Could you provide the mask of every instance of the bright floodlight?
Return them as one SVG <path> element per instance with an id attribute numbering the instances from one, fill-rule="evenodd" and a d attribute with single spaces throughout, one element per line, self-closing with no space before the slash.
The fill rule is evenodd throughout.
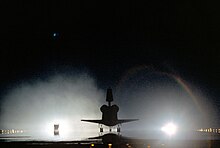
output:
<path id="1" fill-rule="evenodd" d="M 50 136 L 54 136 L 54 125 L 59 125 L 59 132 L 60 136 L 64 137 L 65 136 L 66 136 L 70 133 L 71 127 L 68 121 L 69 120 L 60 119 L 59 120 L 55 120 L 51 121 L 46 124 L 45 129 L 46 133 Z"/>
<path id="2" fill-rule="evenodd" d="M 175 134 L 177 130 L 177 126 L 171 122 L 172 123 L 167 123 L 166 125 L 161 128 L 161 130 L 167 134 L 167 135 L 171 136 Z"/>

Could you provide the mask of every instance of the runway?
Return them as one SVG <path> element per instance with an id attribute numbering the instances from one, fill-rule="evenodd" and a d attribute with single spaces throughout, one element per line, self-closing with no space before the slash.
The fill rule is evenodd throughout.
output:
<path id="1" fill-rule="evenodd" d="M 7 147 L 8 148 L 12 147 L 25 148 L 38 148 L 36 147 L 52 148 L 52 147 L 56 148 L 60 147 L 65 148 L 73 147 L 78 148 L 115 148 L 113 147 L 120 148 L 178 148 L 199 148 L 197 147 L 202 148 L 219 147 L 220 143 L 220 141 L 218 140 L 182 140 L 168 141 L 150 140 L 141 140 L 137 141 L 133 141 L 130 143 L 122 143 L 114 144 L 108 143 L 110 144 L 105 143 L 88 141 L 75 141 L 55 142 L 38 141 L 20 142 L 0 142 L 0 147 L 3 148 Z"/>
<path id="2" fill-rule="evenodd" d="M 68 147 L 75 148 L 129 148 L 199 148 L 197 147 L 202 148 L 219 147 L 220 143 L 220 141 L 217 137 L 219 136 L 217 135 L 205 135 L 209 137 L 210 138 L 202 139 L 191 139 L 193 140 L 187 139 L 153 139 L 135 138 L 131 138 L 125 137 L 111 133 L 97 137 L 85 138 L 87 139 L 81 140 L 59 141 L 53 141 L 41 140 L 33 139 L 32 137 L 24 136 L 20 136 L 14 137 L 16 136 L 2 137 L 0 139 L 0 147 L 2 148 L 6 147 L 8 148 L 12 147 L 25 148 L 42 148 L 40 147 L 49 148 L 61 148 L 59 147 L 66 148 L 70 148 Z"/>

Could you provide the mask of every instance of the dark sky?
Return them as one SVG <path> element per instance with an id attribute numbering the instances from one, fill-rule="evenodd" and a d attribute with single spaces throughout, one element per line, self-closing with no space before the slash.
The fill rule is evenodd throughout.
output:
<path id="1" fill-rule="evenodd" d="M 80 69 L 87 70 L 94 75 L 97 79 L 100 88 L 105 88 L 115 84 L 126 71 L 130 68 L 139 65 L 150 65 L 158 69 L 168 71 L 175 71 L 179 75 L 188 81 L 192 81 L 206 90 L 209 95 L 213 95 L 215 99 L 219 98 L 220 94 L 219 83 L 220 49 L 219 33 L 220 35 L 220 13 L 217 3 L 211 2 L 192 1 L 176 2 L 163 1 L 127 2 L 101 2 L 91 1 L 87 2 L 83 1 L 23 1 L 9 1 L 5 2 L 1 2 L 0 55 L 0 65 L 1 69 L 0 80 L 0 91 L 2 93 L 16 83 L 22 80 L 27 80 L 39 77 L 46 77 L 51 73 L 58 71 L 67 71 L 71 69 Z M 54 32 L 58 35 L 53 37 Z"/>

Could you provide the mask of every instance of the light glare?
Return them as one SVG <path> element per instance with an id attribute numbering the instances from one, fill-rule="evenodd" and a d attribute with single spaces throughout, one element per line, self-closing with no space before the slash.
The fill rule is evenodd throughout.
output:
<path id="1" fill-rule="evenodd" d="M 66 120 L 55 120 L 46 124 L 48 125 L 45 127 L 45 129 L 48 134 L 49 135 L 53 136 L 54 132 L 54 124 L 59 124 L 59 132 L 61 136 L 67 136 L 71 130 L 71 127 L 68 121 Z"/>
<path id="2" fill-rule="evenodd" d="M 177 126 L 173 123 L 171 122 L 169 123 L 168 123 L 160 129 L 162 130 L 162 131 L 168 135 L 171 136 L 175 134 L 177 130 Z"/>

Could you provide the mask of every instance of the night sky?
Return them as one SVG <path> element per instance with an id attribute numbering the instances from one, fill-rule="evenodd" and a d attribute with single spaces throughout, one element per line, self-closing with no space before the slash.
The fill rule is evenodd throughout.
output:
<path id="1" fill-rule="evenodd" d="M 190 1 L 177 2 L 163 1 L 147 1 L 143 2 L 119 2 L 73 1 L 25 1 L 13 2 L 15 1 L 1 2 L 0 55 L 0 65 L 1 69 L 0 78 L 0 92 L 1 96 L 7 94 L 10 89 L 24 81 L 31 81 L 39 79 L 43 80 L 56 73 L 70 73 L 74 71 L 80 71 L 87 72 L 95 78 L 97 83 L 97 87 L 104 90 L 110 87 L 117 88 L 117 85 L 121 79 L 128 71 L 134 67 L 143 66 L 149 66 L 161 72 L 171 73 L 179 76 L 186 81 L 197 87 L 214 102 L 218 104 L 220 109 L 220 81 L 219 77 L 220 57 L 220 12 L 217 3 L 212 2 Z"/>

